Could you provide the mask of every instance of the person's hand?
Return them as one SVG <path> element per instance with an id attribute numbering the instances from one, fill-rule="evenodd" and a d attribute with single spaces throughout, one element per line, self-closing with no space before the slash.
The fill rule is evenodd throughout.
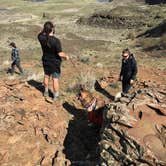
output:
<path id="1" fill-rule="evenodd" d="M 67 54 L 65 58 L 67 60 L 69 60 L 69 56 Z"/>
<path id="2" fill-rule="evenodd" d="M 134 84 L 134 80 L 131 79 L 130 82 L 131 86 L 132 85 Z"/>
<path id="3" fill-rule="evenodd" d="M 122 81 L 122 76 L 119 76 L 118 79 L 118 81 Z"/>

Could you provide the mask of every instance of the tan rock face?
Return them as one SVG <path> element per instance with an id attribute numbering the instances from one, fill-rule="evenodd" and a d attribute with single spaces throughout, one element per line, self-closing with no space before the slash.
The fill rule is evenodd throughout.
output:
<path id="1" fill-rule="evenodd" d="M 46 103 L 42 96 L 42 93 L 37 90 L 33 87 L 29 86 L 26 82 L 16 80 L 14 81 L 0 82 L 0 99 L 1 103 L 0 108 L 0 165 L 24 165 L 28 166 L 37 165 L 59 165 L 65 163 L 65 157 L 62 152 L 63 148 L 63 142 L 67 132 L 67 125 L 63 117 L 59 112 L 62 108 L 57 105 L 53 105 Z"/>

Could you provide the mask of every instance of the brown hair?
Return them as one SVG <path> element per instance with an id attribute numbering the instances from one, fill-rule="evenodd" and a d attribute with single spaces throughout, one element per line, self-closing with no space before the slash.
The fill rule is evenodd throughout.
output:
<path id="1" fill-rule="evenodd" d="M 15 48 L 17 48 L 15 43 L 13 42 L 12 42 L 8 45 L 11 46 Z"/>
<path id="2" fill-rule="evenodd" d="M 122 51 L 122 54 L 127 53 L 128 53 L 129 56 L 131 54 L 129 49 L 127 48 Z"/>
<path id="3" fill-rule="evenodd" d="M 52 47 L 51 46 L 49 42 L 49 34 L 53 31 L 54 33 L 54 26 L 52 22 L 50 21 L 46 21 L 48 22 L 44 22 L 46 23 L 44 24 L 42 33 L 45 33 L 47 37 L 46 44 L 48 47 Z"/>

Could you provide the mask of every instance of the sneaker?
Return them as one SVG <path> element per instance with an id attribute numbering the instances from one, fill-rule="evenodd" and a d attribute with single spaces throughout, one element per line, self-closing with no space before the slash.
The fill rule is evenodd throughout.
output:
<path id="1" fill-rule="evenodd" d="M 55 96 L 54 98 L 53 96 L 53 101 L 56 101 L 60 99 L 59 96 Z"/>
<path id="2" fill-rule="evenodd" d="M 131 95 L 127 93 L 123 93 L 122 91 L 122 95 L 121 93 L 122 97 L 130 98 L 131 96 Z"/>
<path id="3" fill-rule="evenodd" d="M 43 95 L 44 97 L 48 97 L 49 96 L 49 92 L 48 91 L 44 91 Z"/>

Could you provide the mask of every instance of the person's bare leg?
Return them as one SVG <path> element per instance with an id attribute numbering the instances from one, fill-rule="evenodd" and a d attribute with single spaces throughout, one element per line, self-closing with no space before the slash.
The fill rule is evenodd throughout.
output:
<path id="1" fill-rule="evenodd" d="M 44 92 L 44 96 L 49 96 L 48 89 L 49 85 L 49 81 L 50 77 L 49 75 L 44 75 L 44 81 L 43 79 L 44 89 L 45 87 Z"/>
<path id="2" fill-rule="evenodd" d="M 59 79 L 57 78 L 53 78 L 53 96 L 55 100 L 59 95 Z"/>

